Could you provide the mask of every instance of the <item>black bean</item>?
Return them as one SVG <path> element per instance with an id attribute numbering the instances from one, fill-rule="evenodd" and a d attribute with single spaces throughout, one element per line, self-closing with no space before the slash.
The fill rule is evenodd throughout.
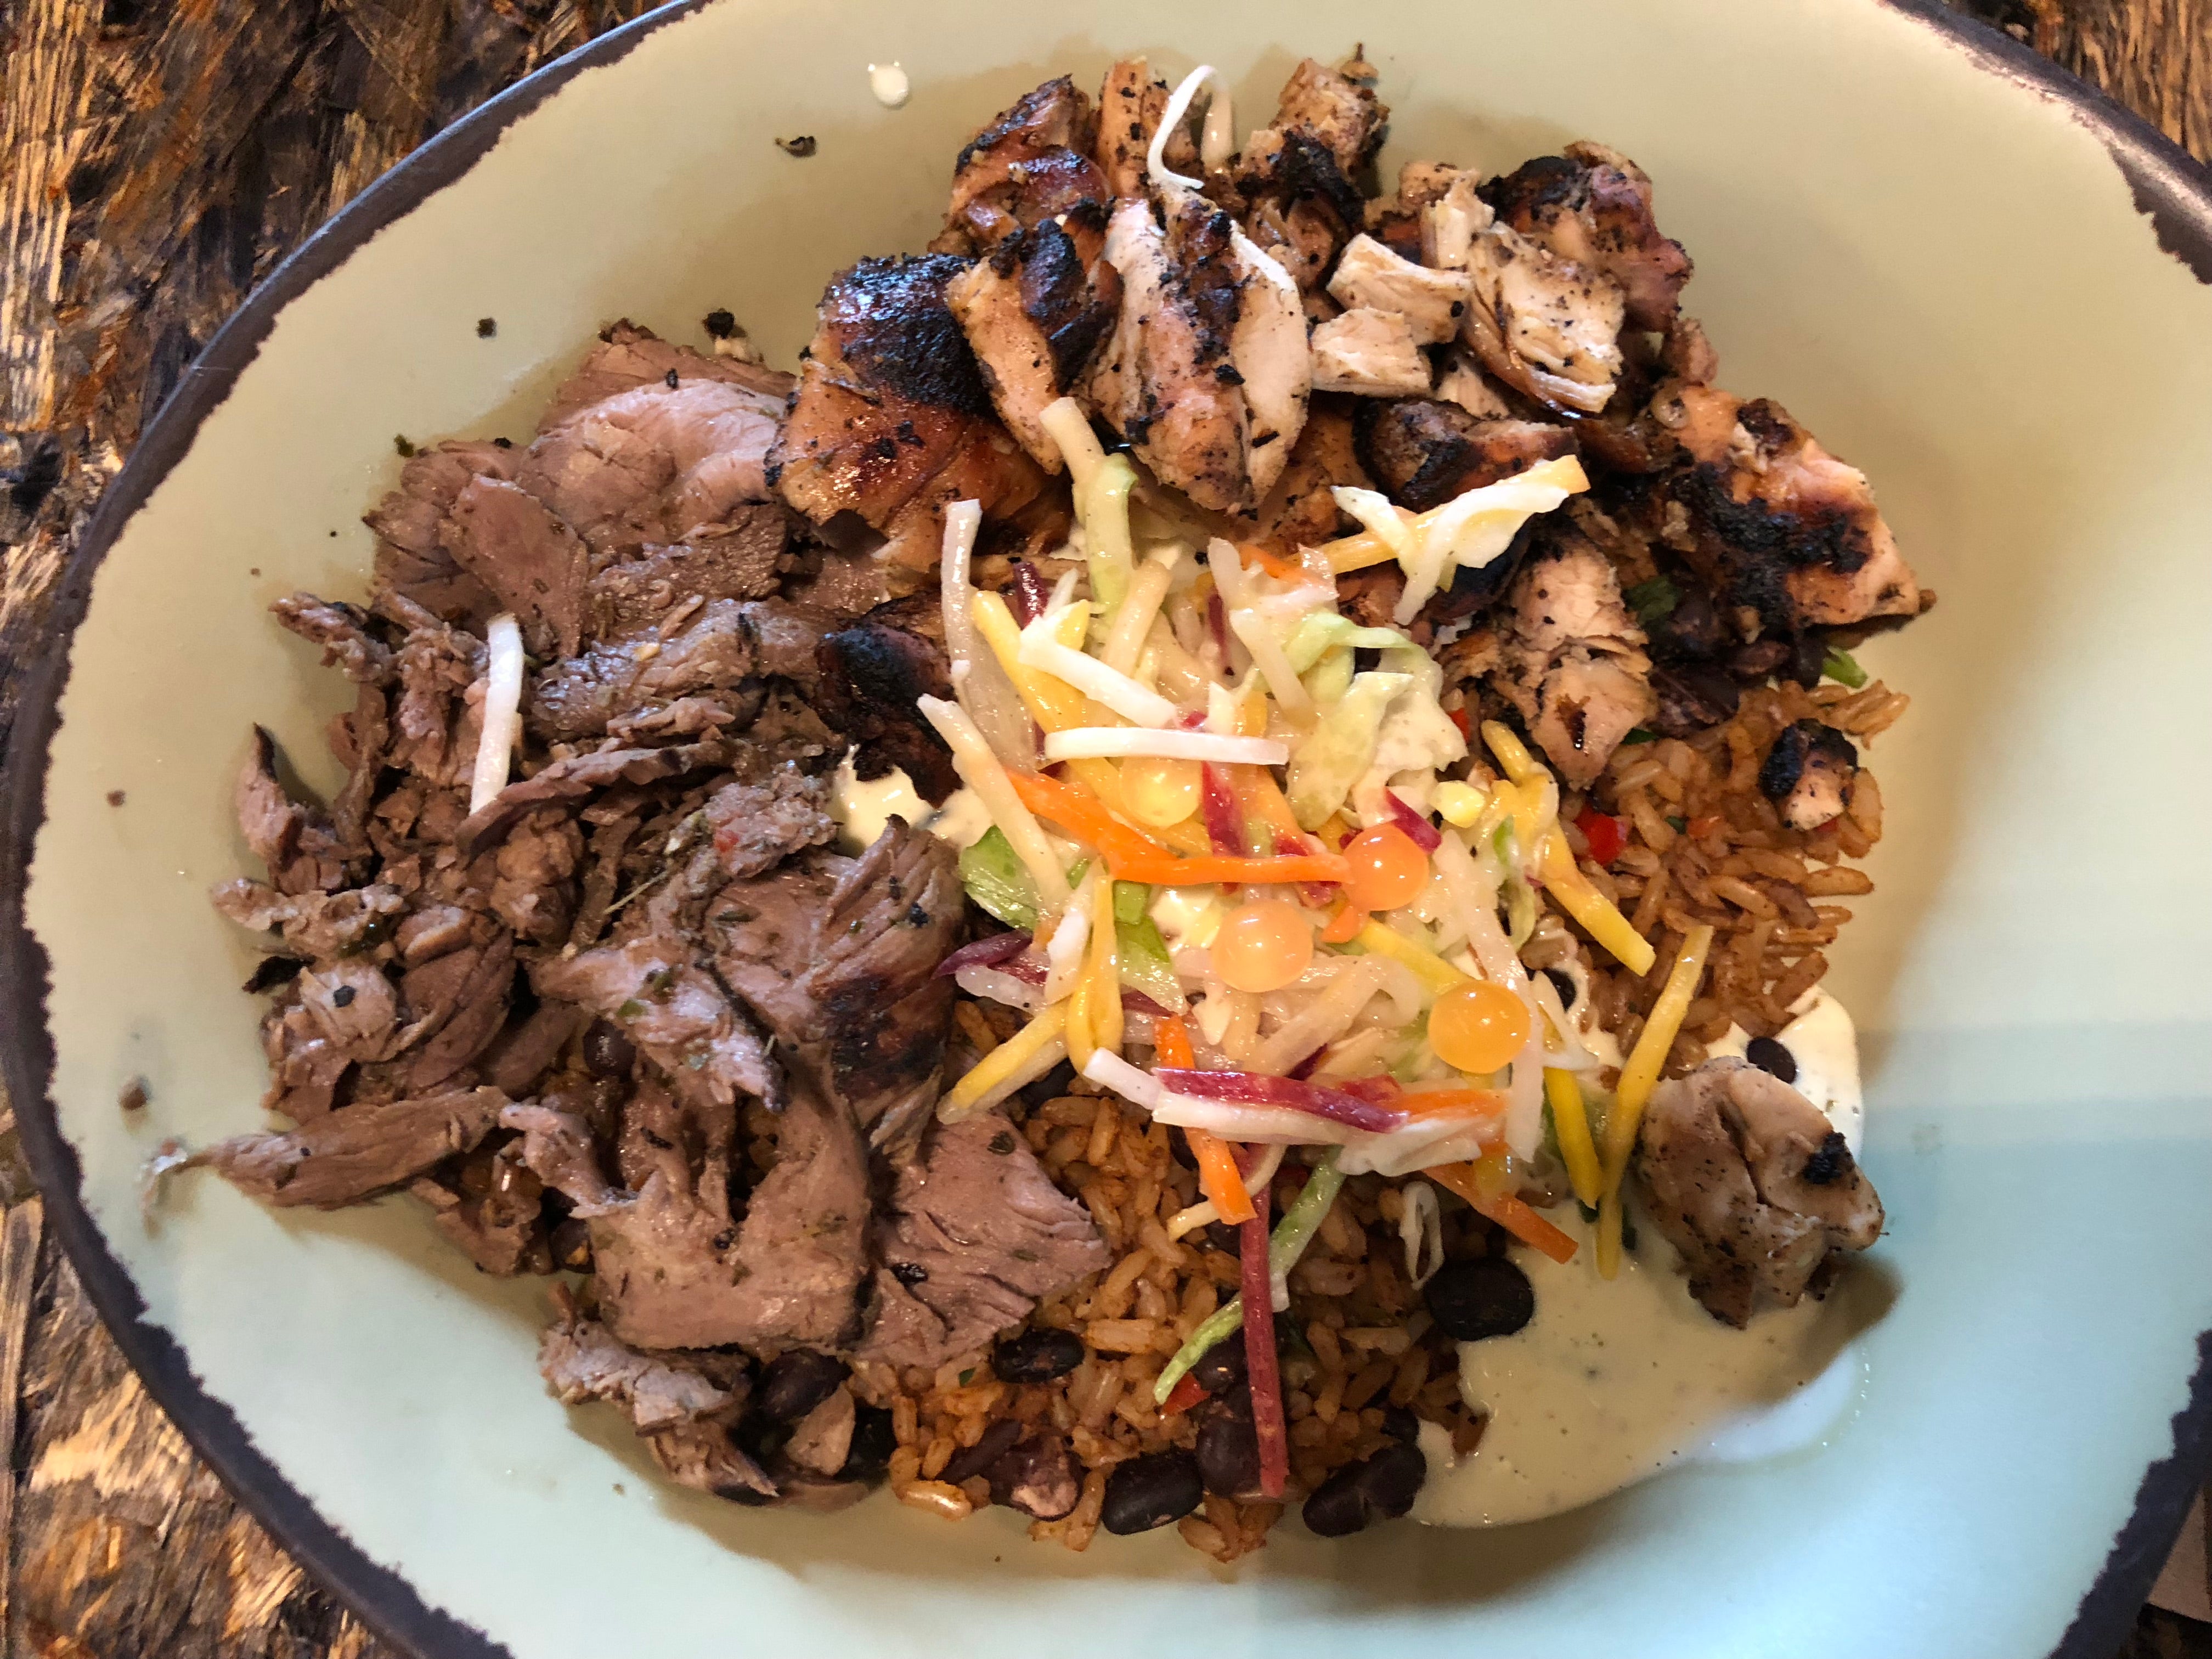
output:
<path id="1" fill-rule="evenodd" d="M 1341 1467 L 1327 1477 L 1307 1498 L 1301 1513 L 1308 1529 L 1323 1537 L 1342 1537 L 1360 1531 L 1370 1522 L 1370 1504 L 1362 1486 L 1363 1464 L 1356 1462 Z"/>
<path id="2" fill-rule="evenodd" d="M 1196 1510 L 1203 1500 L 1204 1491 L 1196 1458 L 1188 1451 L 1172 1449 L 1138 1457 L 1116 1466 L 1107 1480 L 1100 1519 L 1106 1530 L 1118 1535 L 1133 1534 L 1171 1523 Z"/>
<path id="3" fill-rule="evenodd" d="M 1033 1432 L 995 1462 L 987 1472 L 992 1502 L 1016 1509 L 1039 1520 L 1058 1520 L 1073 1511 L 1081 1494 L 1081 1473 L 1063 1436 L 1048 1430 Z"/>
<path id="4" fill-rule="evenodd" d="M 939 1478 L 946 1483 L 957 1486 L 969 1478 L 985 1474 L 1020 1438 L 1024 1426 L 1019 1419 L 1008 1418 L 990 1424 L 975 1445 L 957 1449 Z"/>
<path id="5" fill-rule="evenodd" d="M 1221 1395 L 1243 1385 L 1247 1377 L 1247 1361 L 1243 1332 L 1240 1328 L 1202 1355 L 1192 1366 L 1191 1374 L 1209 1395 Z"/>
<path id="6" fill-rule="evenodd" d="M 1785 1084 L 1794 1083 L 1797 1075 L 1797 1064 L 1792 1053 L 1785 1045 L 1772 1037 L 1759 1036 L 1751 1039 L 1747 1045 L 1745 1058 L 1753 1066 L 1770 1073 Z"/>
<path id="7" fill-rule="evenodd" d="M 1389 1518 L 1401 1517 L 1409 1510 L 1426 1477 L 1425 1458 L 1417 1445 L 1401 1441 L 1378 1449 L 1361 1464 L 1360 1488 L 1376 1514 Z"/>
<path id="8" fill-rule="evenodd" d="M 755 1402 L 758 1411 L 775 1421 L 794 1424 L 829 1397 L 849 1373 L 842 1360 L 804 1349 L 787 1352 L 769 1364 Z"/>
<path id="9" fill-rule="evenodd" d="M 837 1474 L 840 1480 L 872 1481 L 882 1477 L 896 1445 L 892 1413 L 887 1408 L 873 1407 L 864 1403 L 856 1405 L 854 1425 L 847 1461 Z"/>
<path id="10" fill-rule="evenodd" d="M 1042 1327 L 1005 1340 L 994 1346 L 992 1369 L 1000 1381 L 1016 1384 L 1047 1382 L 1068 1373 L 1082 1363 L 1085 1352 L 1081 1340 L 1072 1333 Z"/>
<path id="11" fill-rule="evenodd" d="M 1226 1498 L 1243 1498 L 1258 1490 L 1260 1474 L 1259 1450 L 1255 1427 L 1249 1418 L 1219 1411 L 1201 1425 L 1196 1441 L 1196 1455 L 1205 1490 Z"/>
<path id="12" fill-rule="evenodd" d="M 628 1077 L 635 1059 L 635 1048 L 619 1027 L 604 1018 L 594 1020 L 585 1034 L 582 1047 L 586 1066 L 596 1076 L 607 1079 Z"/>
<path id="13" fill-rule="evenodd" d="M 1441 1330 L 1454 1340 L 1468 1341 L 1512 1334 L 1526 1325 L 1534 1314 L 1533 1290 L 1524 1272 L 1504 1256 L 1486 1256 L 1474 1261 L 1449 1262 L 1428 1283 L 1425 1293 L 1426 1306 Z"/>
<path id="14" fill-rule="evenodd" d="M 1384 1408 L 1382 1431 L 1395 1440 L 1411 1442 L 1419 1439 L 1419 1419 L 1409 1407 L 1390 1404 Z"/>
<path id="15" fill-rule="evenodd" d="M 1050 1100 L 1066 1095 L 1075 1079 L 1073 1066 L 1063 1060 L 1042 1078 L 1024 1087 L 1018 1095 L 1024 1106 L 1031 1109 L 1040 1108 Z"/>
<path id="16" fill-rule="evenodd" d="M 1545 975 L 1553 985 L 1559 995 L 1563 1008 L 1571 1010 L 1574 1005 L 1577 991 L 1575 981 L 1571 975 L 1561 969 L 1547 969 L 1543 970 Z"/>
<path id="17" fill-rule="evenodd" d="M 588 1223 L 572 1215 L 558 1222 L 552 1230 L 550 1243 L 552 1255 L 556 1265 L 568 1272 L 592 1272 L 593 1262 Z"/>

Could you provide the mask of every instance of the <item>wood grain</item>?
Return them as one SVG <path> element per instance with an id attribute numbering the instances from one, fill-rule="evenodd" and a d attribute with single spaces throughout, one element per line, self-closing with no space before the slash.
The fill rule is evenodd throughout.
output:
<path id="1" fill-rule="evenodd" d="M 635 0 L 0 0 L 0 756 L 4 756 L 24 652 L 41 637 L 56 574 L 149 417 L 230 312 L 307 233 L 426 137 L 521 76 L 643 8 Z M 362 1659 L 387 1651 L 294 1565 L 200 1464 L 122 1360 L 43 1226 L 0 1104 L 0 1443 L 13 1449 L 12 1478 L 0 1478 L 0 1656 L 65 1659 Z M 2212 155 L 2212 0 L 1976 0 L 1970 9 L 2108 90 L 2201 158 Z M 2212 1653 L 2197 1626 L 2152 1613 L 2130 1651 L 2168 1659 Z"/>

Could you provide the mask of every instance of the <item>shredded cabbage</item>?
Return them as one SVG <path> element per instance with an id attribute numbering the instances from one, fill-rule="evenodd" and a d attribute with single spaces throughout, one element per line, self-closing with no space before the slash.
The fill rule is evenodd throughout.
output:
<path id="1" fill-rule="evenodd" d="M 1355 675 L 1343 696 L 1322 714 L 1315 728 L 1290 757 L 1287 794 L 1293 815 L 1303 829 L 1316 830 L 1343 805 L 1354 786 L 1374 763 L 1387 713 L 1394 701 L 1416 683 L 1410 674 L 1375 671 Z"/>
<path id="2" fill-rule="evenodd" d="M 966 892 L 982 909 L 1006 925 L 1025 930 L 1035 930 L 1040 913 L 1036 884 L 1031 874 L 1015 853 L 1005 833 L 994 824 L 958 855 L 958 866 Z"/>

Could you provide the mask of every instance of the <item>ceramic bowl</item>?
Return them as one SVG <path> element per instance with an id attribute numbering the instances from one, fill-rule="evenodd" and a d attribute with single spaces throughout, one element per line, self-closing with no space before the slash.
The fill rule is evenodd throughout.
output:
<path id="1" fill-rule="evenodd" d="M 2183 157 L 2094 95 L 1948 14 L 1831 0 L 1322 4 L 1133 1 L 1087 13 L 964 0 L 729 0 L 657 13 L 532 79 L 455 127 L 353 204 L 247 304 L 144 439 L 68 575 L 53 652 L 25 699 L 12 754 L 3 947 L 9 1081 L 60 1234 L 149 1386 L 276 1534 L 405 1652 L 445 1656 L 1036 1654 L 1402 1655 L 1412 1643 L 1505 1654 L 2011 1656 L 2108 1652 L 2146 1589 L 2202 1464 L 2208 1410 L 2199 1334 L 2212 1324 L 2212 893 L 2203 665 L 2212 659 L 2212 191 Z M 1819 1449 L 1755 1465 L 1688 1468 L 1556 1521 L 1485 1534 L 1394 1527 L 1334 1544 L 1294 1534 L 1234 1571 L 1215 1571 L 1168 1532 L 1071 1553 L 1029 1545 L 1006 1510 L 952 1527 L 881 1499 L 837 1518 L 743 1510 L 665 1486 L 609 1412 L 569 1413 L 544 1394 L 532 1363 L 545 1286 L 477 1277 L 404 1200 L 330 1216 L 270 1213 L 202 1176 L 142 1217 L 138 1172 L 155 1146 L 254 1127 L 262 1078 L 247 942 L 215 915 L 206 890 L 248 865 L 227 803 L 251 721 L 311 758 L 342 687 L 265 610 L 294 588 L 357 596 L 372 553 L 359 515 L 395 478 L 394 435 L 526 434 L 528 415 L 602 324 L 623 314 L 696 343 L 705 313 L 726 306 L 788 362 L 832 268 L 928 239 L 956 148 L 975 125 L 1050 73 L 1091 80 L 1121 51 L 1223 65 L 1253 117 L 1303 53 L 1340 57 L 1362 40 L 1396 113 L 1392 152 L 1504 167 L 1588 134 L 1629 151 L 1656 178 L 1661 222 L 1698 259 L 1686 303 L 1710 327 L 1730 388 L 1774 396 L 1874 478 L 1891 523 L 1941 605 L 1865 654 L 1917 707 L 1877 748 L 1891 826 L 1832 981 L 1868 1030 L 1869 1164 L 1892 1217 L 1870 1272 L 1885 1295 L 1856 1416 Z M 904 108 L 872 99 L 866 66 L 899 61 L 913 81 Z M 803 161 L 772 141 L 814 135 Z"/>

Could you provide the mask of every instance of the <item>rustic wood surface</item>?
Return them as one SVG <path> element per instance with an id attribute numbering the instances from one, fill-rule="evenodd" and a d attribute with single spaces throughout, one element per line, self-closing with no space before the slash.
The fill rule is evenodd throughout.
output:
<path id="1" fill-rule="evenodd" d="M 227 315 L 300 240 L 412 148 L 516 78 L 645 8 L 634 0 L 0 0 L 0 750 L 3 755 L 23 649 L 40 637 L 57 573 L 148 419 Z M 230 1498 L 137 1384 L 49 1237 L 0 1104 L 0 1445 L 12 1449 L 10 1478 L 0 1480 L 0 1659 L 364 1659 L 389 1651 L 310 1581 Z M 2212 0 L 1982 0 L 1971 9 L 2115 95 L 2201 158 L 2212 157 Z M 2212 1656 L 2208 1628 L 2149 1609 L 2127 1650 L 2145 1659 Z"/>

